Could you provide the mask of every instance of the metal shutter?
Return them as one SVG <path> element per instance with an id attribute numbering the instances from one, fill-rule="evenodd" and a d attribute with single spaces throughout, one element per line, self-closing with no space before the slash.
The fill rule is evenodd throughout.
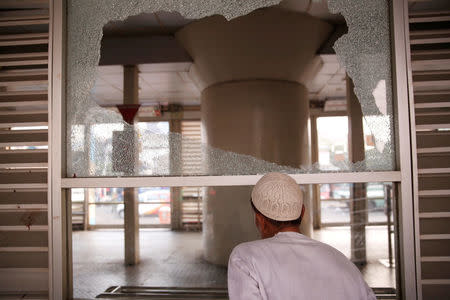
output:
<path id="1" fill-rule="evenodd" d="M 44 1 L 5 1 L 0 4 L 0 76 L 0 294 L 9 293 L 11 297 L 41 299 L 48 299 L 48 233 L 47 190 L 48 132 L 47 127 L 48 123 L 48 62 L 49 18 L 48 3 Z"/>
<path id="2" fill-rule="evenodd" d="M 421 257 L 421 279 L 423 299 L 444 299 L 450 295 L 450 45 L 450 11 L 410 11 L 410 32 L 411 60 L 415 110 L 415 121 L 417 148 L 417 168 L 419 196 L 420 251 Z"/>

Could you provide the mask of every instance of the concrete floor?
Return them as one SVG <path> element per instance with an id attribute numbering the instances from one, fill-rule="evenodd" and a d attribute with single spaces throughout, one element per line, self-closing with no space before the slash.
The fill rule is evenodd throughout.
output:
<path id="1" fill-rule="evenodd" d="M 201 233 L 195 232 L 174 232 L 166 230 L 141 231 L 140 238 L 141 263 L 135 267 L 125 266 L 123 262 L 124 251 L 123 232 L 118 230 L 114 231 L 82 231 L 73 233 L 74 298 L 93 298 L 111 285 L 125 285 L 198 287 L 226 287 L 226 268 L 212 265 L 202 259 Z"/>
<path id="2" fill-rule="evenodd" d="M 92 299 L 111 285 L 183 287 L 226 287 L 226 268 L 213 265 L 208 263 L 202 259 L 202 248 L 201 233 L 195 232 L 174 232 L 166 230 L 142 230 L 140 235 L 141 241 L 141 263 L 135 267 L 125 266 L 123 262 L 124 249 L 123 238 L 123 232 L 119 230 L 103 230 L 99 231 L 78 231 L 73 233 L 73 251 L 74 297 L 80 299 Z M 395 270 L 387 268 L 378 262 L 378 258 L 387 258 L 386 235 L 384 226 L 367 228 L 368 265 L 363 268 L 362 272 L 369 285 L 373 287 L 395 287 Z M 327 228 L 315 232 L 315 238 L 327 242 L 348 256 L 350 243 L 348 227 L 339 228 Z"/>
<path id="3" fill-rule="evenodd" d="M 387 226 L 373 226 L 369 227 L 366 227 L 366 246 L 367 264 L 359 269 L 370 287 L 386 287 L 395 288 L 395 268 L 388 268 L 381 263 L 380 263 L 379 259 L 388 259 Z M 332 246 L 340 251 L 350 259 L 350 226 L 344 226 L 342 227 L 327 227 L 314 231 L 314 238 Z"/>

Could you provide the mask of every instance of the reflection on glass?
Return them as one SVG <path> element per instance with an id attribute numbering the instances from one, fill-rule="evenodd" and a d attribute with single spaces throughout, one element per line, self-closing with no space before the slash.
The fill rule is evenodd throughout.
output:
<path id="1" fill-rule="evenodd" d="M 98 188 L 94 189 L 72 189 L 71 195 L 72 197 L 72 212 L 74 224 L 82 224 L 84 219 L 75 217 L 86 215 L 87 222 L 86 226 L 89 228 L 100 228 L 104 227 L 111 228 L 118 228 L 123 226 L 124 222 L 124 193 L 123 188 Z M 153 188 L 138 188 L 139 216 L 141 227 L 152 227 L 152 225 L 171 225 L 171 197 L 170 188 L 166 187 L 160 188 L 151 187 Z"/>
<path id="2" fill-rule="evenodd" d="M 369 286 L 376 287 L 395 288 L 395 268 L 394 259 L 392 256 L 393 265 L 389 266 L 389 254 L 388 231 L 386 226 L 371 226 L 365 228 L 367 264 L 361 265 L 357 265 Z M 344 254 L 347 258 L 351 259 L 351 233 L 350 226 L 341 226 L 339 227 L 327 227 L 314 231 L 314 239 L 315 239 L 330 245 Z"/>
<path id="3" fill-rule="evenodd" d="M 352 197 L 354 184 L 320 184 L 320 229 L 314 231 L 314 238 L 331 245 L 340 251 L 350 259 L 356 263 L 370 286 L 395 287 L 395 265 L 393 239 L 394 224 L 392 183 L 366 183 L 365 188 L 365 197 L 357 198 Z M 360 251 L 359 255 L 365 256 L 361 263 L 361 258 L 354 255 L 354 251 Z M 356 222 L 352 219 L 363 220 L 362 222 Z M 371 276 L 374 272 L 378 276 Z M 352 242 L 354 238 L 358 243 Z"/>
<path id="4" fill-rule="evenodd" d="M 170 174 L 169 169 L 169 155 L 170 151 L 169 144 L 169 126 L 168 122 L 138 122 L 139 150 L 139 174 L 146 175 L 157 175 Z"/>
<path id="5" fill-rule="evenodd" d="M 369 183 L 366 187 L 368 218 L 368 223 L 385 223 L 387 220 L 387 213 L 388 213 L 386 204 L 388 200 L 386 197 L 385 192 L 386 188 L 384 184 L 380 183 Z"/>
<path id="6" fill-rule="evenodd" d="M 94 226 L 115 225 L 124 225 L 123 216 L 123 204 L 109 203 L 101 203 L 97 204 L 88 204 L 89 224 L 90 227 Z"/>
<path id="7" fill-rule="evenodd" d="M 366 190 L 367 197 L 363 199 L 350 199 L 352 184 L 345 184 L 322 184 L 320 189 L 321 201 L 321 212 L 322 224 L 321 228 L 314 231 L 313 238 L 335 247 L 350 259 L 352 259 L 352 239 L 357 237 L 350 231 L 354 227 L 361 224 L 350 224 L 350 215 L 352 211 L 352 203 L 359 201 L 366 201 L 367 208 L 364 212 L 369 217 L 364 227 L 365 237 L 363 246 L 366 254 L 366 263 L 357 265 L 371 287 L 395 287 L 395 266 L 393 238 L 394 224 L 392 209 L 392 183 L 368 183 Z M 86 227 L 93 231 L 103 228 L 122 228 L 124 223 L 123 208 L 123 188 L 100 188 L 96 189 L 72 189 L 72 205 L 88 203 L 89 209 Z M 142 228 L 168 228 L 172 222 L 171 216 L 173 205 L 170 188 L 162 187 L 158 188 L 138 188 L 139 210 L 139 222 Z M 181 206 L 175 207 L 176 212 L 175 217 L 182 220 L 182 229 L 176 234 L 184 235 L 183 231 L 196 231 L 188 233 L 190 238 L 201 240 L 203 217 L 203 202 L 204 192 L 216 190 L 211 187 L 187 187 L 181 188 Z M 211 211 L 206 211 L 207 217 L 211 218 Z M 146 237 L 151 239 L 151 234 L 147 233 Z M 163 239 L 162 233 L 158 231 L 159 236 Z M 386 219 L 388 211 L 390 218 Z M 167 230 L 167 236 L 172 233 Z M 352 213 L 361 213 L 359 210 Z M 390 237 L 392 243 L 388 242 Z M 252 214 L 247 217 L 252 218 Z"/>
<path id="8" fill-rule="evenodd" d="M 321 220 L 322 224 L 331 224 L 335 223 L 348 224 L 350 221 L 349 207 L 350 207 L 350 184 L 322 184 L 320 187 L 321 209 Z"/>
<path id="9" fill-rule="evenodd" d="M 73 188 L 75 189 L 71 189 L 71 196 L 72 206 L 71 204 L 72 212 L 72 224 L 75 229 L 76 229 L 80 228 L 85 229 L 85 208 L 86 204 L 85 197 L 85 189 L 79 188 Z"/>
<path id="10" fill-rule="evenodd" d="M 341 169 L 343 164 L 348 160 L 348 121 L 347 117 L 321 117 L 317 119 L 317 125 L 319 160 L 319 166 L 321 170 L 337 170 Z"/>
<path id="11" fill-rule="evenodd" d="M 392 185 L 387 183 L 366 183 L 366 197 L 362 198 L 351 198 L 351 192 L 352 184 L 320 184 L 321 215 L 321 221 L 323 226 L 336 226 L 349 224 L 352 204 L 360 201 L 364 201 L 366 207 L 364 211 L 367 215 L 367 224 L 377 224 L 386 225 L 388 221 L 387 215 L 390 214 L 390 219 L 393 220 L 392 197 Z"/>

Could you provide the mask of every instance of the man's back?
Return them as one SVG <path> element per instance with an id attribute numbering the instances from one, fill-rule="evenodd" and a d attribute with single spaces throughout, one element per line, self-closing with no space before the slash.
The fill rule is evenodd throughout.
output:
<path id="1" fill-rule="evenodd" d="M 228 268 L 228 287 L 230 299 L 331 299 L 335 300 L 344 299 L 375 299 L 374 295 L 363 279 L 359 271 L 343 254 L 331 247 L 295 232 L 281 232 L 271 238 L 240 244 L 234 249 L 230 257 Z"/>

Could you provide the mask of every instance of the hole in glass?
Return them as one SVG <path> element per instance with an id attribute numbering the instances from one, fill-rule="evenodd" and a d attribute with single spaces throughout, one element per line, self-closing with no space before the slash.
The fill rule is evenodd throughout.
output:
<path id="1" fill-rule="evenodd" d="M 145 12 L 148 7 L 144 4 L 135 11 L 123 10 L 119 22 L 109 6 L 103 8 L 105 15 L 101 20 L 88 20 L 85 27 L 79 28 L 79 18 L 86 18 L 89 11 L 73 5 L 69 11 L 69 36 L 68 133 L 72 140 L 91 139 L 82 148 L 68 144 L 68 175 L 78 177 L 101 176 L 160 176 L 261 174 L 271 171 L 282 171 L 290 173 L 306 173 L 325 172 L 310 158 L 307 120 L 314 113 L 344 115 L 348 113 L 347 98 L 354 97 L 364 120 L 364 130 L 372 135 L 372 145 L 357 159 L 345 159 L 336 171 L 393 170 L 392 123 L 388 9 L 386 2 L 373 3 L 369 1 L 365 7 L 349 8 L 341 1 L 316 1 L 309 7 L 294 1 L 283 1 L 279 6 L 260 9 L 228 21 L 220 15 L 213 15 L 195 21 L 175 12 L 161 11 L 154 13 Z M 183 144 L 199 143 L 174 126 L 167 134 L 129 125 L 118 112 L 118 105 L 140 105 L 135 120 L 173 120 L 200 119 L 202 123 L 201 152 L 191 154 L 201 156 L 200 163 L 195 169 L 183 170 Z M 143 144 L 170 144 L 170 165 L 136 166 L 130 164 L 130 155 L 110 154 L 103 156 L 103 149 L 123 149 L 134 140 L 134 146 L 125 150 L 137 160 L 152 160 L 139 152 Z M 127 133 L 116 135 L 115 143 L 112 138 L 106 142 L 90 132 L 90 126 L 103 124 L 102 133 L 112 136 L 120 122 Z M 83 35 L 86 27 L 92 35 Z M 80 132 L 80 126 L 85 126 L 84 132 Z M 75 43 L 83 47 L 70 47 Z M 384 26 L 368 26 L 374 23 Z"/>

